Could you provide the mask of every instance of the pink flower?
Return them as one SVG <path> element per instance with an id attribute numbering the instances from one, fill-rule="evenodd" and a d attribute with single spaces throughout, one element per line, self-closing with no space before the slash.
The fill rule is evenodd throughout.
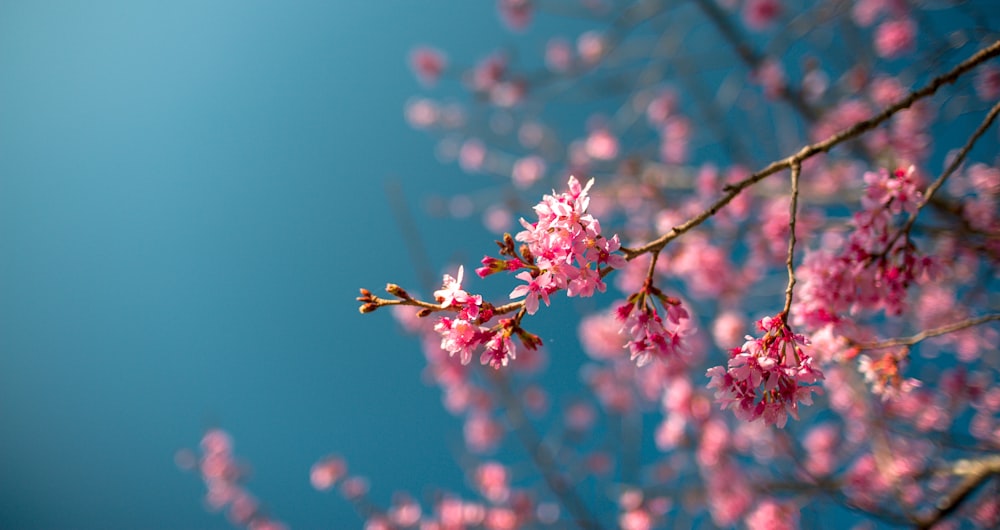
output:
<path id="1" fill-rule="evenodd" d="M 434 292 L 435 299 L 440 302 L 442 308 L 457 307 L 461 307 L 460 316 L 469 319 L 475 319 L 479 318 L 480 308 L 482 304 L 482 299 L 481 295 L 471 295 L 462 289 L 461 285 L 464 273 L 464 266 L 460 266 L 457 279 L 445 274 L 443 278 L 443 288 Z"/>
<path id="2" fill-rule="evenodd" d="M 978 97 L 982 100 L 990 103 L 1000 97 L 1000 68 L 992 65 L 985 65 L 980 67 L 974 81 L 974 86 Z"/>
<path id="3" fill-rule="evenodd" d="M 487 415 L 480 413 L 476 413 L 470 415 L 466 418 L 463 431 L 466 445 L 473 453 L 481 454 L 493 450 L 499 442 L 504 433 L 504 429 L 495 421 Z"/>
<path id="4" fill-rule="evenodd" d="M 763 62 L 757 69 L 752 72 L 752 79 L 763 87 L 765 95 L 769 98 L 774 99 L 780 97 L 785 91 L 787 84 L 787 79 L 783 65 L 776 60 L 768 59 Z"/>
<path id="5" fill-rule="evenodd" d="M 436 104 L 432 100 L 420 98 L 407 102 L 405 109 L 405 117 L 410 126 L 415 128 L 422 129 L 430 127 L 436 123 L 439 117 L 439 111 Z"/>
<path id="6" fill-rule="evenodd" d="M 753 493 L 747 481 L 747 474 L 728 459 L 726 459 L 704 471 L 707 475 L 705 479 L 707 492 L 707 498 L 712 520 L 717 526 L 729 527 L 734 525 L 750 506 L 753 499 Z"/>
<path id="7" fill-rule="evenodd" d="M 480 140 L 473 138 L 464 142 L 460 147 L 458 155 L 460 167 L 465 171 L 471 173 L 481 171 L 484 165 L 486 158 L 486 147 Z"/>
<path id="8" fill-rule="evenodd" d="M 740 315 L 732 311 L 727 311 L 718 315 L 713 323 L 712 332 L 715 343 L 721 347 L 728 347 L 728 345 L 738 342 L 744 330 L 744 320 Z"/>
<path id="9" fill-rule="evenodd" d="M 567 296 L 575 296 L 588 297 L 593 296 L 595 290 L 601 292 L 605 292 L 606 286 L 597 270 L 588 267 L 579 269 L 579 273 L 574 279 L 570 280 L 567 290 Z"/>
<path id="10" fill-rule="evenodd" d="M 414 72 L 420 82 L 428 86 L 434 85 L 439 79 L 446 66 L 446 58 L 444 54 L 438 50 L 430 47 L 422 46 L 411 51 L 409 59 L 411 68 Z"/>
<path id="11" fill-rule="evenodd" d="M 801 443 L 807 454 L 804 464 L 809 473 L 815 476 L 820 476 L 828 474 L 834 470 L 837 452 L 840 444 L 840 437 L 837 429 L 832 423 L 824 423 L 811 428 Z"/>
<path id="12" fill-rule="evenodd" d="M 486 344 L 485 349 L 481 356 L 480 360 L 481 364 L 485 365 L 489 364 L 492 368 L 497 369 L 508 365 L 509 360 L 516 358 L 516 348 L 510 336 L 510 331 L 503 327 L 500 331 L 495 333 Z"/>
<path id="13" fill-rule="evenodd" d="M 498 0 L 497 6 L 501 18 L 507 27 L 512 30 L 519 31 L 525 29 L 530 22 L 533 12 L 532 0 Z"/>
<path id="14" fill-rule="evenodd" d="M 585 353 L 595 359 L 610 359 L 620 356 L 622 350 L 625 345 L 625 340 L 620 333 L 621 324 L 612 311 L 585 316 L 580 322 L 578 328 L 578 336 Z"/>
<path id="15" fill-rule="evenodd" d="M 312 466 L 310 473 L 310 481 L 313 487 L 320 491 L 325 491 L 331 489 L 339 480 L 345 476 L 347 469 L 345 462 L 342 458 L 334 456 L 330 456 L 319 461 Z"/>
<path id="16" fill-rule="evenodd" d="M 525 98 L 528 87 L 525 81 L 520 79 L 516 79 L 497 82 L 489 91 L 489 97 L 491 102 L 496 105 L 501 107 L 508 108 L 515 106 Z"/>
<path id="17" fill-rule="evenodd" d="M 509 295 L 511 299 L 519 298 L 525 295 L 525 307 L 528 313 L 533 315 L 537 311 L 539 297 L 543 300 L 547 307 L 550 303 L 549 296 L 549 291 L 553 286 L 553 278 L 551 272 L 546 272 L 535 277 L 528 271 L 524 271 L 515 276 L 518 278 L 527 282 L 527 285 L 521 285 L 515 288 Z"/>
<path id="18" fill-rule="evenodd" d="M 798 510 L 793 506 L 789 504 L 780 504 L 772 499 L 767 499 L 762 502 L 747 516 L 745 520 L 748 530 L 794 530 L 799 528 L 799 517 Z"/>
<path id="19" fill-rule="evenodd" d="M 546 169 L 544 158 L 534 155 L 518 159 L 514 164 L 512 171 L 512 175 L 513 183 L 519 188 L 523 189 L 528 188 L 544 176 Z"/>
<path id="20" fill-rule="evenodd" d="M 601 267 L 623 267 L 627 262 L 618 252 L 621 246 L 617 234 L 609 239 L 601 233 L 600 222 L 587 212 L 589 201 L 588 191 L 593 184 L 593 178 L 583 187 L 575 177 L 569 177 L 567 193 L 547 195 L 534 208 L 539 220 L 532 224 L 522 218 L 520 223 L 525 229 L 515 236 L 516 240 L 524 243 L 539 272 L 524 271 L 516 276 L 529 284 L 516 287 L 510 294 L 511 298 L 526 297 L 525 306 L 530 315 L 537 311 L 539 297 L 549 305 L 549 292 L 566 288 L 568 296 L 592 296 L 596 290 L 602 292 L 607 288 L 601 278 Z M 480 274 L 490 273 L 497 264 L 491 260 Z"/>
<path id="21" fill-rule="evenodd" d="M 935 267 L 935 261 L 919 253 L 913 242 L 906 237 L 895 237 L 894 216 L 915 212 L 922 199 L 911 170 L 898 169 L 890 174 L 887 170 L 865 173 L 866 190 L 862 200 L 862 210 L 856 213 L 852 222 L 853 230 L 843 247 L 836 253 L 826 249 L 807 253 L 799 272 L 800 285 L 797 304 L 794 308 L 794 323 L 813 329 L 841 323 L 846 315 L 861 310 L 883 310 L 890 315 L 900 315 L 906 307 L 907 289 L 917 281 L 928 277 Z"/>
<path id="22" fill-rule="evenodd" d="M 644 366 L 655 359 L 667 363 L 683 362 L 690 352 L 683 336 L 690 330 L 687 326 L 688 313 L 683 308 L 678 300 L 665 296 L 656 287 L 646 286 L 641 291 L 630 296 L 627 302 L 617 308 L 617 316 L 622 325 L 621 330 L 630 338 L 627 347 L 630 352 L 630 359 L 635 361 L 637 366 Z M 667 311 L 668 321 L 676 325 L 672 330 L 668 330 L 651 298 L 657 298 Z"/>
<path id="23" fill-rule="evenodd" d="M 626 511 L 619 516 L 619 525 L 622 530 L 650 530 L 653 526 L 653 517 L 646 509 L 640 508 L 630 510 Z"/>
<path id="24" fill-rule="evenodd" d="M 569 70 L 572 65 L 573 53 L 570 43 L 564 39 L 560 38 L 551 38 L 546 45 L 545 58 L 546 64 L 551 71 L 556 72 L 565 72 Z"/>
<path id="25" fill-rule="evenodd" d="M 368 479 L 361 476 L 352 476 L 344 480 L 341 484 L 340 489 L 341 493 L 346 499 L 351 500 L 360 499 L 368 494 L 370 487 Z"/>
<path id="26" fill-rule="evenodd" d="M 488 93 L 503 79 L 506 74 L 507 66 L 507 58 L 501 53 L 495 53 L 478 62 L 473 71 L 471 79 L 471 83 L 473 90 L 484 93 Z"/>
<path id="27" fill-rule="evenodd" d="M 506 501 L 510 494 L 509 475 L 506 468 L 501 464 L 497 462 L 485 462 L 478 467 L 475 474 L 476 487 L 485 498 L 491 502 L 496 503 L 501 503 Z"/>
<path id="28" fill-rule="evenodd" d="M 649 102 L 646 108 L 646 113 L 647 119 L 651 126 L 660 127 L 666 125 L 668 119 L 673 115 L 677 108 L 677 96 L 672 90 L 664 90 Z"/>
<path id="29" fill-rule="evenodd" d="M 766 317 L 758 322 L 758 327 L 766 333 L 759 339 L 747 336 L 747 341 L 742 347 L 732 350 L 727 368 L 717 366 L 709 369 L 706 375 L 712 379 L 708 386 L 716 388 L 716 399 L 724 409 L 733 408 L 738 418 L 748 421 L 752 421 L 763 418 L 766 424 L 775 424 L 783 428 L 789 413 L 798 420 L 798 403 L 811 404 L 811 393 L 819 390 L 814 384 L 823 379 L 823 374 L 812 366 L 812 358 L 801 348 L 809 343 L 803 336 L 793 334 L 780 317 Z"/>
<path id="30" fill-rule="evenodd" d="M 477 276 L 484 277 L 503 271 L 512 271 L 524 267 L 523 262 L 516 258 L 508 260 L 501 260 L 493 257 L 485 256 L 481 261 L 483 267 L 476 269 Z"/>
<path id="31" fill-rule="evenodd" d="M 211 511 L 225 511 L 229 521 L 235 525 L 254 530 L 286 530 L 285 525 L 266 516 L 260 511 L 260 502 L 242 485 L 245 475 L 246 465 L 236 459 L 232 453 L 233 447 L 232 438 L 222 429 L 211 429 L 204 434 L 201 443 L 201 456 L 198 467 L 207 490 L 205 496 L 205 502 Z M 193 469 L 194 452 L 187 451 L 191 459 Z"/>
<path id="32" fill-rule="evenodd" d="M 419 503 L 408 495 L 404 494 L 395 494 L 393 500 L 392 505 L 388 513 L 390 519 L 396 528 L 406 528 L 413 527 L 420 521 L 421 515 L 421 508 Z"/>
<path id="33" fill-rule="evenodd" d="M 593 64 L 600 60 L 606 50 L 606 45 L 604 37 L 598 31 L 588 31 L 579 36 L 577 42 L 577 50 L 580 57 L 586 64 Z"/>
<path id="34" fill-rule="evenodd" d="M 883 352 L 881 356 L 874 359 L 867 355 L 859 355 L 858 360 L 858 369 L 864 376 L 866 382 L 870 384 L 874 395 L 880 396 L 883 401 L 894 399 L 921 385 L 918 380 L 908 378 L 904 379 L 902 375 L 908 360 L 908 349 L 899 350 Z"/>
<path id="35" fill-rule="evenodd" d="M 909 18 L 885 21 L 876 28 L 874 45 L 876 53 L 882 57 L 891 59 L 897 57 L 913 50 L 915 46 L 917 27 L 915 23 Z"/>
<path id="36" fill-rule="evenodd" d="M 461 288 L 464 272 L 464 266 L 459 266 L 457 279 L 447 274 L 443 275 L 443 287 L 433 293 L 436 300 L 440 302 L 442 308 L 446 308 L 456 304 L 461 304 L 467 301 L 469 297 L 468 293 Z"/>
<path id="37" fill-rule="evenodd" d="M 619 143 L 617 138 L 608 130 L 604 128 L 598 128 L 591 132 L 586 141 L 586 153 L 592 158 L 598 160 L 613 160 L 618 156 L 619 150 Z"/>
<path id="38" fill-rule="evenodd" d="M 878 17 L 892 8 L 891 4 L 892 0 L 855 0 L 852 10 L 852 17 L 856 24 L 862 27 L 870 27 Z"/>
<path id="39" fill-rule="evenodd" d="M 477 346 L 483 342 L 483 335 L 489 331 L 486 327 L 477 326 L 467 320 L 442 318 L 433 329 L 441 335 L 441 349 L 447 351 L 452 355 L 459 354 L 462 364 L 469 364 L 473 351 Z"/>
<path id="40" fill-rule="evenodd" d="M 660 157 L 664 162 L 676 164 L 681 164 L 687 162 L 688 154 L 689 140 L 691 136 L 691 125 L 688 119 L 683 116 L 671 116 L 664 124 L 661 131 Z"/>
<path id="41" fill-rule="evenodd" d="M 747 0 L 743 9 L 743 20 L 749 28 L 759 31 L 771 26 L 781 14 L 782 10 L 782 6 L 780 0 Z"/>

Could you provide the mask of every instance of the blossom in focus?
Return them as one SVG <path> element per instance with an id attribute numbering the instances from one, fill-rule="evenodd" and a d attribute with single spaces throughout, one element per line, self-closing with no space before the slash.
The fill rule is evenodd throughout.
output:
<path id="1" fill-rule="evenodd" d="M 684 359 L 690 353 L 683 336 L 690 330 L 686 325 L 690 316 L 678 300 L 666 296 L 655 287 L 648 285 L 637 293 L 630 296 L 626 303 L 617 308 L 616 315 L 621 325 L 620 332 L 628 337 L 627 347 L 630 353 L 630 359 L 635 361 L 637 366 L 644 366 L 655 359 L 670 364 Z M 667 323 L 665 323 L 652 299 L 657 299 L 666 311 Z"/>
<path id="2" fill-rule="evenodd" d="M 527 282 L 527 284 L 516 287 L 510 294 L 510 299 L 525 297 L 525 307 L 529 315 L 533 314 L 537 311 L 539 298 L 545 302 L 546 306 L 550 305 L 549 295 L 550 290 L 555 288 L 551 272 L 546 272 L 534 277 L 527 270 L 518 274 L 516 277 Z"/>
<path id="3" fill-rule="evenodd" d="M 507 366 L 509 360 L 516 358 L 516 348 L 511 338 L 509 329 L 505 327 L 500 331 L 495 333 L 486 344 L 485 349 L 481 356 L 480 360 L 481 364 L 485 365 L 489 364 L 492 368 L 497 369 Z"/>
<path id="4" fill-rule="evenodd" d="M 444 317 L 435 325 L 434 330 L 441 335 L 441 349 L 447 351 L 452 355 L 458 354 L 463 364 L 468 364 L 472 357 L 473 350 L 483 342 L 483 337 L 489 332 L 488 328 L 478 326 L 467 320 L 459 318 L 453 319 Z"/>
<path id="5" fill-rule="evenodd" d="M 784 427 L 788 413 L 798 420 L 798 403 L 811 404 L 811 394 L 819 389 L 815 384 L 823 379 L 823 374 L 812 366 L 812 358 L 801 348 L 810 344 L 806 338 L 791 331 L 780 316 L 765 318 L 757 322 L 758 328 L 765 333 L 761 338 L 747 337 L 743 347 L 732 349 L 727 367 L 717 366 L 709 369 L 706 375 L 712 379 L 708 386 L 716 389 L 715 397 L 724 409 L 732 408 L 738 418 L 748 421 L 763 419 L 766 424 Z"/>
<path id="6" fill-rule="evenodd" d="M 446 273 L 443 277 L 443 287 L 433 293 L 436 300 L 440 302 L 443 309 L 453 305 L 460 305 L 472 299 L 468 293 L 461 288 L 461 284 L 464 276 L 464 266 L 460 266 L 458 272 L 457 279 Z"/>
<path id="7" fill-rule="evenodd" d="M 528 283 L 514 288 L 509 298 L 525 297 L 525 306 L 530 315 L 537 311 L 539 297 L 548 305 L 548 294 L 558 289 L 567 289 L 567 296 L 592 296 L 595 291 L 604 292 L 606 288 L 600 273 L 602 267 L 620 268 L 627 262 L 619 252 L 621 246 L 617 235 L 607 238 L 602 234 L 599 221 L 587 212 L 589 201 L 588 192 L 593 183 L 593 178 L 582 188 L 577 178 L 570 176 L 568 183 L 568 191 L 560 194 L 546 195 L 534 208 L 539 220 L 533 224 L 521 218 L 521 224 L 525 229 L 515 236 L 516 240 L 524 243 L 537 268 L 536 272 L 523 271 L 516 276 Z"/>

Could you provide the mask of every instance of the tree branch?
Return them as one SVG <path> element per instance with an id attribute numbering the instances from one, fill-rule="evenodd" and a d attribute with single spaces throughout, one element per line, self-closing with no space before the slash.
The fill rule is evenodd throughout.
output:
<path id="1" fill-rule="evenodd" d="M 844 142 L 876 127 L 900 111 L 909 107 L 914 103 L 935 93 L 942 85 L 954 83 L 960 76 L 984 62 L 1000 54 L 1000 39 L 989 46 L 979 51 L 946 73 L 935 78 L 921 88 L 910 93 L 872 118 L 862 121 L 824 140 L 804 147 L 796 153 L 781 160 L 774 162 L 746 178 L 725 187 L 725 194 L 707 209 L 658 238 L 637 248 L 624 249 L 627 259 L 632 259 L 644 253 L 661 251 L 669 242 L 709 219 L 735 198 L 743 190 L 779 171 L 790 168 L 795 163 L 800 163 L 819 153 L 823 153 Z"/>
<path id="2" fill-rule="evenodd" d="M 963 502 L 971 496 L 979 486 L 995 475 L 1000 475 L 1000 455 L 992 455 L 981 459 L 971 460 L 958 460 L 946 471 L 950 474 L 966 477 L 954 489 L 943 497 L 935 506 L 932 512 L 920 518 L 916 521 L 917 528 L 924 529 L 929 529 L 959 508 Z"/>
<path id="3" fill-rule="evenodd" d="M 983 316 L 974 318 L 927 330 L 908 337 L 903 337 L 877 342 L 860 344 L 855 346 L 856 351 L 881 349 L 898 346 L 911 346 L 929 338 L 950 333 L 992 321 L 1000 320 L 1000 314 L 990 314 Z"/>

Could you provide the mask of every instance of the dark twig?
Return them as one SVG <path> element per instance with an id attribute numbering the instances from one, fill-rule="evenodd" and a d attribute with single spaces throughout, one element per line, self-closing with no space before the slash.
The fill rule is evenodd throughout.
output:
<path id="1" fill-rule="evenodd" d="M 794 261 L 794 252 L 796 241 L 796 236 L 795 232 L 796 228 L 797 208 L 799 189 L 799 179 L 801 168 L 801 164 L 796 161 L 791 165 L 791 196 L 789 228 L 790 232 L 786 264 L 788 276 L 788 281 L 785 293 L 785 301 L 783 310 L 781 314 L 787 325 L 787 319 L 791 306 L 793 295 L 793 289 L 796 282 L 793 263 Z"/>
<path id="2" fill-rule="evenodd" d="M 992 321 L 1000 320 L 1000 314 L 991 314 L 957 322 L 936 328 L 926 330 L 911 336 L 898 338 L 877 342 L 860 344 L 855 346 L 857 351 L 881 349 L 898 346 L 911 346 L 929 338 L 946 334 L 983 324 Z"/>
<path id="3" fill-rule="evenodd" d="M 945 182 L 957 169 L 965 159 L 979 138 L 983 135 L 1000 113 L 1000 100 L 991 109 L 975 131 L 969 138 L 966 143 L 944 171 L 927 189 L 922 200 L 918 206 L 916 211 L 912 212 L 903 228 L 893 239 L 890 245 L 904 233 L 909 233 L 920 210 L 932 200 L 936 191 L 942 187 Z"/>
<path id="4" fill-rule="evenodd" d="M 983 484 L 990 478 L 1000 474 L 1000 455 L 992 455 L 981 459 L 971 460 L 960 460 L 956 462 L 947 470 L 948 474 L 959 475 L 966 477 L 953 490 L 945 495 L 935 506 L 931 513 L 919 518 L 916 522 L 917 528 L 924 529 L 929 529 L 959 508 L 964 501 L 968 498 Z"/>
<path id="5" fill-rule="evenodd" d="M 579 527 L 588 530 L 599 530 L 603 528 L 597 521 L 584 502 L 559 471 L 555 456 L 549 448 L 544 444 L 525 414 L 519 398 L 513 394 L 503 373 L 496 372 L 491 375 L 490 379 L 494 384 L 505 407 L 506 416 L 516 434 L 527 451 L 552 492 L 571 515 Z"/>
<path id="6" fill-rule="evenodd" d="M 717 213 L 745 189 L 773 174 L 791 167 L 793 163 L 800 163 L 818 154 L 823 153 L 844 142 L 876 127 L 900 111 L 909 107 L 914 103 L 933 94 L 943 85 L 954 83 L 960 76 L 984 62 L 1000 54 L 1000 40 L 981 50 L 946 73 L 935 78 L 927 84 L 886 108 L 882 112 L 871 118 L 860 122 L 822 141 L 804 147 L 796 153 L 781 160 L 776 161 L 746 178 L 725 187 L 725 194 L 707 209 L 658 238 L 639 247 L 625 250 L 627 259 L 631 259 L 648 252 L 659 252 L 672 240 L 698 226 Z"/>

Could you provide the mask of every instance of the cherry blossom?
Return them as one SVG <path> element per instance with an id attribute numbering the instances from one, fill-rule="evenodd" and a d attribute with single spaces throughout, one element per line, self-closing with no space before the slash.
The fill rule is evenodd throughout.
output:
<path id="1" fill-rule="evenodd" d="M 732 408 L 739 418 L 749 421 L 763 419 L 765 423 L 784 427 L 788 414 L 798 419 L 798 403 L 812 404 L 811 394 L 820 390 L 815 384 L 823 379 L 823 373 L 813 366 L 812 358 L 801 348 L 810 344 L 805 337 L 793 333 L 780 316 L 767 317 L 757 322 L 758 329 L 766 333 L 760 339 L 748 336 L 744 345 L 731 351 L 727 367 L 717 366 L 709 369 L 706 375 L 712 379 L 708 386 L 716 389 L 716 398 L 724 409 Z"/>
<path id="2" fill-rule="evenodd" d="M 817 516 L 846 528 L 862 519 L 909 527 L 996 526 L 1000 504 L 986 493 L 1000 466 L 1000 375 L 994 362 L 1000 317 L 995 304 L 1000 250 L 1000 194 L 996 126 L 1000 43 L 991 42 L 997 16 L 961 2 L 953 6 L 891 0 L 807 3 L 776 0 L 721 0 L 696 3 L 496 0 L 497 15 L 511 33 L 501 48 L 449 50 L 415 49 L 409 62 L 428 92 L 445 75 L 462 81 L 405 103 L 406 122 L 438 141 L 437 155 L 472 175 L 449 197 L 435 198 L 433 211 L 465 223 L 479 219 L 498 237 L 497 247 L 441 234 L 423 260 L 426 271 L 455 256 L 482 256 L 472 277 L 452 267 L 426 301 L 392 283 L 381 296 L 364 289 L 358 299 L 362 314 L 389 307 L 403 331 L 415 335 L 426 366 L 420 375 L 462 427 L 456 462 L 466 487 L 461 494 L 441 489 L 389 495 L 348 470 L 341 457 L 321 457 L 305 477 L 320 491 L 336 490 L 362 514 L 366 528 L 439 530 L 567 527 L 644 529 L 691 524 L 793 529 Z M 232 457 L 232 440 L 217 433 L 204 442 L 207 458 L 177 457 L 210 479 L 208 503 L 241 524 L 255 521 L 261 505 L 239 483 L 246 475 Z M 786 304 L 778 314 L 761 312 L 783 297 Z M 563 14 L 575 19 L 566 27 L 549 24 Z M 452 243 L 454 254 L 436 251 L 441 242 Z"/>
<path id="3" fill-rule="evenodd" d="M 447 65 L 447 60 L 445 55 L 439 50 L 425 46 L 416 48 L 410 53 L 410 66 L 421 83 L 430 86 L 436 84 Z"/>

